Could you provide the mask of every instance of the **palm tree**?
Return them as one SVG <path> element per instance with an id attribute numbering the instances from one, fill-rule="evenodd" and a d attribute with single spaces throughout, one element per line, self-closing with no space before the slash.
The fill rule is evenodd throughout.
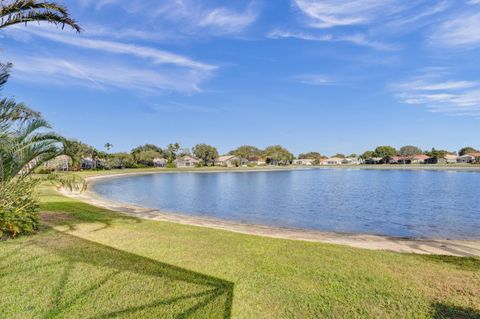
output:
<path id="1" fill-rule="evenodd" d="M 16 177 L 20 178 L 28 175 L 36 168 L 45 162 L 63 153 L 63 138 L 56 134 L 45 132 L 45 129 L 49 129 L 50 125 L 40 117 L 40 114 L 31 110 L 22 103 L 17 103 L 12 99 L 2 99 L 0 102 L 0 183 L 7 182 Z M 8 78 L 8 66 L 0 65 L 0 90 Z"/>
<path id="2" fill-rule="evenodd" d="M 2 138 L 0 142 L 0 182 L 7 182 L 15 177 L 22 178 L 27 176 L 31 173 L 38 167 L 47 161 L 63 154 L 63 148 L 62 146 L 63 138 L 53 133 L 38 132 L 51 127 L 44 119 L 38 119 L 30 121 L 23 125 L 17 130 L 8 134 L 6 138 Z"/>
<path id="3" fill-rule="evenodd" d="M 104 146 L 107 151 L 109 151 L 112 147 L 113 149 L 113 144 L 112 144 L 108 142 L 104 145 Z"/>
<path id="4" fill-rule="evenodd" d="M 54 2 L 33 0 L 0 0 L 0 29 L 13 25 L 21 23 L 38 22 L 46 22 L 54 24 L 61 27 L 62 29 L 66 26 L 69 26 L 79 33 L 82 30 L 75 20 L 71 18 L 66 7 Z"/>

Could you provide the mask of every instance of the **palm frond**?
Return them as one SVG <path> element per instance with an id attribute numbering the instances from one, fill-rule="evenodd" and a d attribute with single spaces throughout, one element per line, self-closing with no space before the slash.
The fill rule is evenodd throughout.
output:
<path id="1" fill-rule="evenodd" d="M 78 32 L 82 32 L 81 28 L 75 20 L 71 18 L 67 8 L 63 6 L 53 2 L 44 1 L 40 2 L 36 0 L 16 0 L 6 4 L 5 1 L 1 1 L 0 8 L 0 29 L 9 26 L 20 23 L 39 22 L 46 22 L 61 26 L 62 30 L 65 26 L 69 26 Z"/>

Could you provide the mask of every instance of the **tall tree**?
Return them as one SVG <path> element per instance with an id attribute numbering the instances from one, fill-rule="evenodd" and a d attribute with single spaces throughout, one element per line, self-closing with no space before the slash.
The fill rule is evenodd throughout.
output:
<path id="1" fill-rule="evenodd" d="M 172 163 L 174 162 L 177 156 L 178 152 L 180 148 L 180 144 L 178 143 L 174 143 L 176 144 L 169 144 L 166 149 L 165 152 L 165 154 L 167 158 L 167 162 L 171 164 Z"/>
<path id="2" fill-rule="evenodd" d="M 365 151 L 361 156 L 362 159 L 368 159 L 376 156 L 375 152 L 373 151 Z"/>
<path id="3" fill-rule="evenodd" d="M 404 156 L 413 156 L 423 154 L 423 151 L 419 148 L 415 146 L 410 145 L 406 145 L 406 146 L 401 147 L 399 151 L 399 155 Z"/>
<path id="4" fill-rule="evenodd" d="M 467 154 L 472 153 L 478 152 L 479 151 L 472 147 L 465 147 L 459 150 L 459 155 L 462 156 Z"/>
<path id="5" fill-rule="evenodd" d="M 213 146 L 205 144 L 199 144 L 195 146 L 194 146 L 192 150 L 195 157 L 196 157 L 202 161 L 202 165 L 207 165 L 215 160 L 219 155 L 217 149 Z"/>
<path id="6" fill-rule="evenodd" d="M 236 149 L 229 152 L 230 155 L 234 155 L 242 159 L 248 159 L 257 156 L 261 156 L 262 152 L 260 149 L 254 146 L 248 145 L 242 145 Z"/>
<path id="7" fill-rule="evenodd" d="M 431 157 L 438 158 L 438 159 L 445 158 L 446 155 L 450 153 L 449 152 L 445 150 L 436 150 L 435 148 L 431 148 L 433 149 L 425 154 Z"/>
<path id="8" fill-rule="evenodd" d="M 378 157 L 384 158 L 387 157 L 392 157 L 397 155 L 397 151 L 394 147 L 390 146 L 380 146 L 375 149 L 375 156 Z"/>
<path id="9" fill-rule="evenodd" d="M 305 153 L 299 154 L 298 158 L 301 159 L 315 159 L 319 160 L 324 158 L 326 157 L 322 155 L 318 152 L 307 152 L 309 153 Z"/>
<path id="10" fill-rule="evenodd" d="M 0 3 L 0 29 L 17 24 L 26 24 L 32 22 L 45 22 L 54 24 L 61 27 L 63 29 L 67 25 L 76 31 L 81 32 L 81 28 L 77 23 L 70 15 L 66 7 L 57 3 L 48 1 L 26 0 L 2 0 Z"/>
<path id="11" fill-rule="evenodd" d="M 113 144 L 112 144 L 108 142 L 104 145 L 104 146 L 108 153 L 108 150 L 109 152 L 112 147 L 113 149 Z"/>
<path id="12" fill-rule="evenodd" d="M 294 155 L 285 148 L 279 145 L 273 145 L 275 146 L 270 146 L 265 149 L 263 153 L 263 155 L 267 158 L 267 162 L 269 163 L 278 164 L 288 164 L 294 159 Z"/>

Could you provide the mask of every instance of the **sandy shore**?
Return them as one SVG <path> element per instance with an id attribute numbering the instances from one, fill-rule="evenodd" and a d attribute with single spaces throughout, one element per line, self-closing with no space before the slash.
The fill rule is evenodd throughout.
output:
<path id="1" fill-rule="evenodd" d="M 105 208 L 113 211 L 122 212 L 132 216 L 144 219 L 171 222 L 188 225 L 218 229 L 253 235 L 277 238 L 346 245 L 359 248 L 391 251 L 405 253 L 432 254 L 460 256 L 480 256 L 480 240 L 466 240 L 422 239 L 398 238 L 385 236 L 361 234 L 352 234 L 314 231 L 297 229 L 291 229 L 258 225 L 248 224 L 216 219 L 169 213 L 105 199 L 88 189 L 82 193 L 77 193 L 61 190 L 63 195 L 80 200 L 96 206 Z M 116 178 L 129 175 L 150 174 L 159 172 L 143 172 L 141 173 L 130 173 L 93 176 L 86 179 L 89 184 L 96 180 L 108 178 Z"/>

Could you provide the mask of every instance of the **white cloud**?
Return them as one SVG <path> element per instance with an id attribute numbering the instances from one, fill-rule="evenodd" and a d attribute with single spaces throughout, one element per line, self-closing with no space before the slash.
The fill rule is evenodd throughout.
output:
<path id="1" fill-rule="evenodd" d="M 139 58 L 151 60 L 154 64 L 171 64 L 176 66 L 210 71 L 216 68 L 215 66 L 205 63 L 193 60 L 187 57 L 166 51 L 150 47 L 111 41 L 88 38 L 74 34 L 62 33 L 54 31 L 49 31 L 44 28 L 28 28 L 28 32 L 37 36 L 61 43 L 85 49 L 91 49 L 116 54 L 130 55 Z"/>
<path id="2" fill-rule="evenodd" d="M 301 83 L 310 85 L 319 86 L 323 86 L 332 85 L 336 82 L 329 77 L 324 75 L 318 74 L 303 74 L 295 77 L 296 80 Z"/>
<path id="3" fill-rule="evenodd" d="M 396 0 L 364 0 L 360 1 L 356 0 L 325 0 L 321 1 L 315 0 L 293 0 L 297 7 L 306 15 L 311 18 L 310 26 L 318 28 L 328 28 L 340 26 L 346 26 L 367 24 L 371 22 L 379 16 L 383 16 L 389 13 L 395 8 Z"/>
<path id="4" fill-rule="evenodd" d="M 88 52 L 84 58 L 78 59 L 79 54 L 87 52 L 74 49 L 75 57 L 55 59 L 47 55 L 40 55 L 17 54 L 7 59 L 15 64 L 14 76 L 23 80 L 43 84 L 47 83 L 62 85 L 86 86 L 97 89 L 120 88 L 154 93 L 177 92 L 189 94 L 203 91 L 199 86 L 212 76 L 217 68 L 217 66 L 192 59 L 185 56 L 152 47 L 90 38 L 67 32 L 61 32 L 53 28 L 43 27 L 32 26 L 26 29 L 20 27 L 12 28 L 13 34 L 26 34 L 31 37 L 38 37 L 81 49 L 95 51 Z"/>
<path id="5" fill-rule="evenodd" d="M 36 56 L 24 57 L 20 59 L 10 58 L 14 65 L 13 79 L 19 79 L 23 82 L 30 82 L 43 85 L 51 85 L 80 86 L 103 90 L 113 88 L 140 91 L 156 94 L 168 92 L 194 93 L 202 91 L 198 86 L 208 78 L 208 74 L 194 70 L 163 68 L 157 69 L 133 67 L 120 63 L 105 63 L 88 61 L 79 59 L 75 60 Z"/>
<path id="6" fill-rule="evenodd" d="M 305 32 L 287 31 L 283 31 L 279 29 L 276 29 L 267 34 L 267 37 L 273 39 L 281 39 L 292 38 L 309 41 L 330 42 L 347 42 L 362 46 L 374 48 L 380 50 L 396 50 L 398 47 L 377 41 L 371 40 L 366 36 L 362 34 L 358 33 L 351 34 L 345 35 L 339 35 L 327 34 L 317 35 L 310 33 Z"/>
<path id="7" fill-rule="evenodd" d="M 240 33 L 257 20 L 259 11 L 255 1 L 248 2 L 245 10 L 233 10 L 234 3 L 229 6 L 208 6 L 196 0 L 153 0 L 133 1 L 105 0 L 96 1 L 90 0 L 81 0 L 80 4 L 84 7 L 92 7 L 100 9 L 109 5 L 114 5 L 118 8 L 122 9 L 131 15 L 134 14 L 141 15 L 143 20 L 150 21 L 150 27 L 154 27 L 162 24 L 162 22 L 168 21 L 173 23 L 177 32 L 183 32 L 187 34 L 218 35 L 233 34 Z"/>
<path id="8" fill-rule="evenodd" d="M 449 19 L 441 24 L 433 33 L 430 38 L 431 42 L 436 45 L 448 47 L 476 47 L 480 46 L 480 32 L 477 31 L 480 29 L 480 12 L 476 12 L 474 13 L 464 13 Z"/>
<path id="9" fill-rule="evenodd" d="M 218 33 L 237 33 L 242 31 L 248 26 L 256 20 L 257 16 L 252 9 L 248 9 L 246 12 L 240 13 L 229 10 L 225 8 L 217 8 L 209 12 L 205 13 L 205 16 L 199 21 L 198 25 L 204 27 L 214 27 L 218 29 Z"/>
<path id="10" fill-rule="evenodd" d="M 434 71 L 427 73 L 408 79 L 401 83 L 397 83 L 391 86 L 396 95 L 402 103 L 424 106 L 432 112 L 439 113 L 445 113 L 455 115 L 467 115 L 476 117 L 480 116 L 480 82 L 451 80 L 446 78 L 446 74 L 442 71 L 438 73 Z"/>

